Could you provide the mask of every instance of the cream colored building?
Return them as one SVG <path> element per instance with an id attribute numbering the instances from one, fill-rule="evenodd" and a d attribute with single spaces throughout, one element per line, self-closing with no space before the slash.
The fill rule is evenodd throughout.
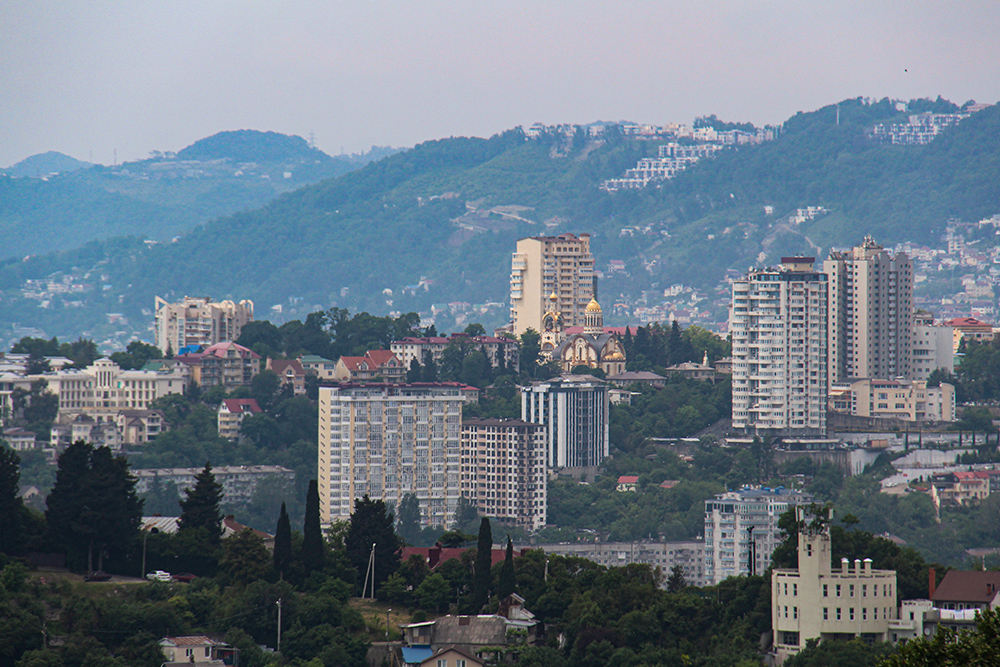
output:
<path id="1" fill-rule="evenodd" d="M 954 369 L 953 327 L 945 325 L 935 325 L 931 316 L 926 313 L 919 312 L 914 314 L 914 332 L 912 340 L 912 357 L 911 377 L 916 380 L 926 380 L 934 370 L 940 369 L 952 373 Z"/>
<path id="2" fill-rule="evenodd" d="M 497 519 L 502 523 L 519 526 L 529 531 L 539 530 L 545 526 L 547 513 L 546 479 L 546 450 L 545 427 L 518 419 L 485 419 L 471 418 L 463 421 L 461 439 L 461 494 L 475 506 L 481 515 Z"/>
<path id="3" fill-rule="evenodd" d="M 887 641 L 889 628 L 896 615 L 896 572 L 892 570 L 874 570 L 871 558 L 854 559 L 853 566 L 847 558 L 842 559 L 838 569 L 833 569 L 829 525 L 833 518 L 819 524 L 802 506 L 795 510 L 801 526 L 798 538 L 798 569 L 773 569 L 772 574 L 772 613 L 773 651 L 776 664 L 799 652 L 809 639 L 836 640 L 858 637 L 867 641 Z"/>
<path id="4" fill-rule="evenodd" d="M 861 244 L 848 251 L 833 251 L 823 265 L 823 270 L 829 277 L 829 332 L 830 382 L 845 381 L 856 378 L 876 378 L 911 377 L 913 321 L 913 270 L 911 260 L 902 252 L 892 257 L 868 235 Z"/>
<path id="5" fill-rule="evenodd" d="M 935 387 L 928 387 L 926 380 L 883 380 L 861 379 L 848 384 L 835 385 L 831 390 L 831 408 L 856 416 L 897 419 L 914 422 L 931 421 L 954 421 L 956 413 L 955 387 L 947 382 Z"/>
<path id="6" fill-rule="evenodd" d="M 214 302 L 208 297 L 185 297 L 183 301 L 171 304 L 160 297 L 155 297 L 154 305 L 155 319 L 155 341 L 158 348 L 165 353 L 169 350 L 175 354 L 188 345 L 211 345 L 225 341 L 234 341 L 239 338 L 242 326 L 254 320 L 254 304 L 251 300 Z"/>
<path id="7" fill-rule="evenodd" d="M 458 383 L 387 384 L 373 383 L 363 385 L 342 385 L 319 388 L 318 474 L 321 520 L 325 524 L 349 518 L 356 499 L 367 495 L 374 500 L 383 500 L 398 507 L 404 495 L 413 493 L 418 498 L 424 526 L 451 526 L 461 493 L 461 437 L 462 405 L 467 399 Z"/>
<path id="8" fill-rule="evenodd" d="M 510 283 L 511 319 L 514 334 L 519 336 L 528 328 L 542 332 L 542 319 L 548 305 L 548 297 L 555 292 L 557 311 L 562 315 L 564 326 L 584 326 L 586 307 L 595 296 L 593 267 L 594 259 L 590 249 L 590 234 L 584 233 L 578 236 L 566 232 L 557 236 L 533 237 L 519 240 L 513 257 Z"/>

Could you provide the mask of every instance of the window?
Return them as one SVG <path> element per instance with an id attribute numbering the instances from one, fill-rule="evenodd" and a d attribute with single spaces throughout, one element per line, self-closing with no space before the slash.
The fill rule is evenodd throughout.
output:
<path id="1" fill-rule="evenodd" d="M 456 662 L 456 667 L 466 667 L 466 660 L 462 659 L 457 659 Z"/>
<path id="2" fill-rule="evenodd" d="M 824 621 L 829 620 L 829 615 L 828 611 L 829 611 L 827 607 L 823 607 L 823 619 Z"/>
<path id="3" fill-rule="evenodd" d="M 437 667 L 447 667 L 447 660 L 445 659 L 438 659 L 436 662 Z"/>
<path id="4" fill-rule="evenodd" d="M 841 584 L 836 584 L 836 597 L 841 597 Z"/>
<path id="5" fill-rule="evenodd" d="M 836 608 L 836 620 L 839 621 L 841 620 L 841 608 Z"/>
<path id="6" fill-rule="evenodd" d="M 862 587 L 862 597 L 867 597 L 867 584 L 863 584 Z"/>
<path id="7" fill-rule="evenodd" d="M 793 590 L 792 594 L 793 596 L 797 596 L 797 583 L 793 583 Z"/>
<path id="8" fill-rule="evenodd" d="M 793 619 L 797 619 L 798 618 L 797 613 L 797 606 L 793 606 Z"/>
<path id="9" fill-rule="evenodd" d="M 867 620 L 867 609 L 868 608 L 864 607 L 862 609 L 862 619 L 863 621 Z"/>
<path id="10" fill-rule="evenodd" d="M 827 584 L 823 584 L 822 589 L 822 593 L 823 597 L 828 597 L 828 586 Z"/>
<path id="11" fill-rule="evenodd" d="M 850 584 L 849 587 L 849 597 L 854 597 L 855 592 L 855 588 L 854 584 Z"/>
<path id="12" fill-rule="evenodd" d="M 855 611 L 853 607 L 852 607 L 850 608 L 849 609 L 849 620 L 853 621 L 855 616 Z"/>

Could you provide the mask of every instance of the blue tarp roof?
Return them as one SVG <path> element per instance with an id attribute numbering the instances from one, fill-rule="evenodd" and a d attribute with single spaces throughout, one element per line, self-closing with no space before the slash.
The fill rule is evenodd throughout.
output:
<path id="1" fill-rule="evenodd" d="M 402 647 L 403 661 L 407 664 L 418 664 L 433 655 L 432 649 L 428 646 L 406 647 Z"/>

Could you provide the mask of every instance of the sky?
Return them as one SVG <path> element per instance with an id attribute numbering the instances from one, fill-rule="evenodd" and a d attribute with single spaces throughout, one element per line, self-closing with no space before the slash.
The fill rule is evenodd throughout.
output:
<path id="1" fill-rule="evenodd" d="M 695 116 L 713 114 L 726 120 L 776 125 L 795 113 L 860 96 L 900 99 L 942 96 L 960 104 L 970 99 L 994 104 L 1000 98 L 1000 1 L 880 0 L 518 1 L 497 2 L 285 0 L 4 0 L 0 5 L 0 166 L 8 166 L 32 154 L 53 150 L 103 164 L 146 158 L 152 150 L 175 151 L 222 130 L 253 129 L 315 137 L 316 145 L 330 154 L 360 152 L 373 145 L 401 147 L 448 136 L 486 136 L 519 125 L 625 120 L 643 123 L 692 122 Z"/>

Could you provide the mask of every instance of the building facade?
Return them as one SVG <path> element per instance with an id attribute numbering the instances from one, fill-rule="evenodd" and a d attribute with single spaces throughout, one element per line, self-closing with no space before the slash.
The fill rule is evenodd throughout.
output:
<path id="1" fill-rule="evenodd" d="M 585 324 L 582 331 L 570 334 L 565 333 L 562 326 L 563 318 L 559 312 L 555 292 L 549 296 L 549 308 L 543 317 L 543 328 L 540 339 L 542 356 L 557 362 L 563 371 L 569 373 L 579 366 L 600 369 L 608 376 L 617 375 L 625 371 L 626 363 L 625 348 L 615 333 L 606 330 L 603 324 L 603 312 L 595 298 L 591 300 L 584 312 Z"/>
<path id="2" fill-rule="evenodd" d="M 734 281 L 729 327 L 732 338 L 732 416 L 734 429 L 765 435 L 824 435 L 826 430 L 826 406 L 828 385 L 827 332 L 827 276 L 812 269 L 812 257 L 783 257 L 780 268 L 752 269 L 745 278 Z"/>
<path id="3" fill-rule="evenodd" d="M 224 493 L 224 502 L 229 503 L 249 502 L 260 481 L 277 478 L 285 480 L 290 484 L 294 482 L 296 472 L 285 467 L 272 465 L 260 465 L 256 466 L 224 466 L 212 468 L 212 472 L 217 482 L 222 485 Z M 179 494 L 195 486 L 197 476 L 204 470 L 200 468 L 159 468 L 134 470 L 133 474 L 137 479 L 136 490 L 140 495 L 148 492 L 154 483 L 163 483 L 170 482 L 175 484 Z"/>
<path id="4" fill-rule="evenodd" d="M 213 344 L 200 352 L 195 352 L 179 355 L 176 359 L 187 367 L 190 378 L 201 387 L 221 386 L 227 389 L 250 386 L 254 377 L 260 372 L 260 356 L 248 348 L 231 341 Z"/>
<path id="5" fill-rule="evenodd" d="M 913 263 L 904 252 L 891 256 L 868 235 L 861 244 L 848 251 L 833 251 L 823 265 L 823 270 L 829 277 L 829 296 L 830 312 L 829 333 L 830 381 L 847 381 L 859 378 L 911 378 L 913 319 Z"/>
<path id="6" fill-rule="evenodd" d="M 336 381 L 345 382 L 387 382 L 392 383 L 405 381 L 407 368 L 399 358 L 392 352 L 388 350 L 368 350 L 364 356 L 342 356 L 336 363 L 333 377 Z"/>
<path id="7" fill-rule="evenodd" d="M 518 526 L 530 531 L 540 530 L 546 523 L 547 511 L 546 444 L 544 427 L 517 419 L 488 419 L 471 418 L 463 420 L 461 438 L 461 494 L 475 506 L 481 515 L 497 519 L 502 523 Z"/>
<path id="8" fill-rule="evenodd" d="M 830 407 L 856 416 L 895 419 L 914 422 L 933 421 L 954 421 L 956 417 L 955 386 L 943 382 L 934 387 L 927 387 L 927 380 L 881 380 L 861 379 L 844 386 L 834 385 L 831 395 L 837 394 L 836 402 Z"/>
<path id="9" fill-rule="evenodd" d="M 914 316 L 914 331 L 912 341 L 912 355 L 911 377 L 916 380 L 927 380 L 934 371 L 939 369 L 950 373 L 954 372 L 955 355 L 953 345 L 953 328 L 946 325 L 935 325 L 931 316 L 927 313 L 917 312 Z"/>
<path id="10" fill-rule="evenodd" d="M 245 416 L 263 413 L 255 398 L 248 399 L 225 399 L 221 402 L 217 411 L 217 429 L 219 437 L 235 441 L 240 439 L 240 429 Z"/>
<path id="11" fill-rule="evenodd" d="M 418 498 L 424 525 L 447 526 L 452 524 L 461 492 L 461 439 L 462 405 L 467 400 L 460 385 L 452 383 L 386 384 L 347 384 L 319 388 L 319 429 L 318 482 L 323 523 L 347 519 L 351 514 L 355 500 L 365 496 L 398 506 L 405 494 L 413 494 Z"/>
<path id="12" fill-rule="evenodd" d="M 208 297 L 186 297 L 181 302 L 170 303 L 160 297 L 155 297 L 154 305 L 155 319 L 155 336 L 156 346 L 165 353 L 169 350 L 175 354 L 188 345 L 211 345 L 224 341 L 231 341 L 239 338 L 242 326 L 254 320 L 254 304 L 251 300 L 214 302 Z"/>
<path id="13" fill-rule="evenodd" d="M 578 235 L 566 233 L 556 236 L 534 237 L 519 240 L 513 257 L 510 283 L 511 321 L 514 334 L 520 336 L 528 327 L 541 333 L 543 317 L 551 294 L 556 294 L 556 310 L 562 315 L 565 326 L 584 326 L 586 307 L 596 295 L 593 267 L 594 259 L 590 249 L 590 235 L 585 233 Z"/>
<path id="14" fill-rule="evenodd" d="M 550 544 L 536 544 L 531 547 L 541 549 L 547 554 L 584 558 L 607 567 L 619 567 L 635 563 L 646 564 L 660 569 L 663 575 L 662 585 L 666 587 L 666 581 L 674 566 L 679 566 L 683 569 L 685 585 L 701 587 L 712 583 L 705 578 L 705 562 L 706 554 L 704 541 L 698 540 L 674 541 L 651 540 L 642 540 L 633 542 L 581 542 Z"/>
<path id="15" fill-rule="evenodd" d="M 787 489 L 745 488 L 740 490 L 717 494 L 714 499 L 705 500 L 705 579 L 710 584 L 717 584 L 729 577 L 763 573 L 770 564 L 772 554 L 781 541 L 778 523 L 781 514 L 791 507 L 811 503 L 812 496 Z"/>
<path id="16" fill-rule="evenodd" d="M 853 568 L 847 558 L 842 558 L 839 569 L 833 569 L 829 522 L 818 521 L 799 507 L 796 514 L 801 526 L 798 537 L 798 569 L 776 569 L 772 571 L 772 622 L 774 659 L 778 665 L 786 658 L 799 652 L 810 638 L 826 641 L 860 638 L 866 641 L 888 641 L 889 628 L 896 615 L 896 572 L 892 570 L 874 570 L 870 558 L 853 560 Z"/>
<path id="17" fill-rule="evenodd" d="M 521 388 L 522 408 L 522 419 L 527 422 L 544 425 L 546 432 L 546 445 L 547 467 L 554 469 L 572 467 L 597 467 L 609 454 L 609 412 L 610 406 L 607 383 L 592 376 L 564 374 L 547 381 Z"/>
<path id="18" fill-rule="evenodd" d="M 491 336 L 472 336 L 462 333 L 456 333 L 446 337 L 441 336 L 431 337 L 407 337 L 391 343 L 390 349 L 403 364 L 404 369 L 409 370 L 414 360 L 423 365 L 429 353 L 436 364 L 440 363 L 445 350 L 450 344 L 483 350 L 494 367 L 502 365 L 519 372 L 519 343 L 514 339 Z"/>

